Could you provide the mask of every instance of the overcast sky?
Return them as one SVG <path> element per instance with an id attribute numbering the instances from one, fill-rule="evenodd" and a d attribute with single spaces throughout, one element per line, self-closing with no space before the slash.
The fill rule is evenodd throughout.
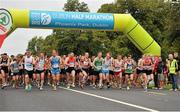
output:
<path id="1" fill-rule="evenodd" d="M 6 52 L 6 53 L 15 55 L 20 53 L 24 53 L 27 47 L 28 41 L 35 36 L 43 36 L 44 38 L 52 33 L 52 30 L 42 29 L 16 29 L 5 41 L 1 49 L 0 48 L 0 53 Z M 49 10 L 54 10 L 63 11 L 62 9 L 64 5 L 65 2 L 66 4 L 66 0 L 0 0 L 0 8 L 11 8 L 26 9 L 30 9 Z M 90 8 L 91 12 L 95 12 L 99 9 L 102 4 L 109 3 L 111 3 L 115 0 L 79 0 L 88 4 L 89 8 Z"/>

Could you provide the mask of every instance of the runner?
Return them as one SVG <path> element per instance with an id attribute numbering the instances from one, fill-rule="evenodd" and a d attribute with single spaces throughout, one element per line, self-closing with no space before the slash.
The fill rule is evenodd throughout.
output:
<path id="1" fill-rule="evenodd" d="M 159 60 L 157 68 L 158 82 L 158 87 L 159 89 L 163 89 L 164 87 L 164 81 L 163 68 L 163 64 L 162 59 L 163 58 L 159 57 Z"/>
<path id="2" fill-rule="evenodd" d="M 36 59 L 36 68 L 37 80 L 38 88 L 41 90 L 43 90 L 44 80 L 44 74 L 45 68 L 44 70 L 45 64 L 45 60 L 44 53 L 40 53 L 39 57 Z"/>
<path id="3" fill-rule="evenodd" d="M 25 77 L 24 73 L 25 69 L 24 68 L 23 55 L 18 55 L 17 58 L 19 66 L 19 79 L 18 83 L 19 81 L 19 86 L 23 86 L 25 82 L 25 78 L 24 75 Z"/>
<path id="4" fill-rule="evenodd" d="M 8 81 L 7 83 L 9 72 L 10 59 L 8 57 L 7 53 L 3 53 L 5 54 L 2 54 L 2 58 L 0 60 L 1 71 L 2 83 L 2 87 L 0 88 L 4 89 L 7 85 Z"/>
<path id="5" fill-rule="evenodd" d="M 96 57 L 94 56 L 92 56 L 91 60 L 90 69 L 89 78 L 91 82 L 89 83 L 91 83 L 90 86 L 93 86 L 94 89 L 96 87 L 96 83 L 97 75 L 95 73 L 95 69 L 93 65 L 93 62 Z"/>
<path id="6" fill-rule="evenodd" d="M 60 81 L 62 84 L 63 85 L 67 84 L 66 83 L 66 68 L 65 63 L 66 55 L 63 55 L 62 59 L 61 57 L 61 63 L 60 67 L 61 71 L 60 76 Z"/>
<path id="7" fill-rule="evenodd" d="M 102 88 L 103 84 L 102 80 L 103 81 L 102 73 L 101 73 L 103 61 L 102 54 L 102 52 L 98 52 L 98 56 L 94 59 L 93 63 L 94 71 L 94 75 L 100 76 L 99 77 L 99 88 Z"/>
<path id="8" fill-rule="evenodd" d="M 117 59 L 114 60 L 114 67 L 115 81 L 115 87 L 119 87 L 121 90 L 122 86 L 122 76 L 123 62 L 122 57 L 123 56 L 119 55 L 118 54 Z"/>
<path id="9" fill-rule="evenodd" d="M 143 78 L 144 78 L 143 73 L 143 63 L 144 55 L 142 55 L 142 56 L 138 61 L 137 67 L 136 70 L 137 78 L 135 79 L 136 85 L 138 85 L 142 86 Z"/>
<path id="10" fill-rule="evenodd" d="M 51 86 L 53 86 L 53 90 L 55 90 L 56 92 L 57 88 L 57 84 L 59 81 L 60 73 L 61 69 L 60 71 L 61 58 L 62 57 L 58 56 L 58 54 L 56 50 L 53 50 L 52 53 L 52 55 L 50 59 L 51 67 L 51 72 L 53 81 L 53 85 Z"/>
<path id="11" fill-rule="evenodd" d="M 10 67 L 12 74 L 12 76 L 13 80 L 12 78 L 13 83 L 12 81 L 13 87 L 14 88 L 18 89 L 16 88 L 18 88 L 19 74 L 19 63 L 17 62 L 19 62 L 17 58 L 18 57 L 14 57 L 10 65 Z"/>
<path id="12" fill-rule="evenodd" d="M 125 65 L 125 81 L 127 86 L 127 90 L 129 90 L 133 80 L 133 67 L 134 67 L 132 58 L 130 57 L 132 56 L 128 56 L 127 61 L 126 60 L 124 67 Z"/>
<path id="13" fill-rule="evenodd" d="M 144 87 L 144 90 L 147 91 L 147 86 L 149 82 L 149 77 L 151 77 L 152 71 L 152 61 L 150 57 L 151 56 L 145 56 L 143 60 L 143 71 L 144 75 L 143 73 L 144 79 L 144 85 L 143 83 Z"/>
<path id="14" fill-rule="evenodd" d="M 50 72 L 51 66 L 50 61 L 50 57 L 46 56 L 45 61 L 45 67 L 44 65 L 46 79 L 48 79 L 46 81 L 49 86 L 51 86 L 52 79 L 51 74 L 51 70 Z"/>
<path id="15" fill-rule="evenodd" d="M 32 87 L 31 84 L 31 83 L 33 79 L 33 75 L 34 71 L 33 70 L 33 66 L 35 62 L 34 58 L 32 56 L 30 51 L 27 51 L 23 59 L 25 68 L 25 72 L 24 70 L 25 74 L 24 72 L 25 76 L 25 90 L 30 91 Z"/>
<path id="16" fill-rule="evenodd" d="M 81 86 L 80 84 L 81 88 L 83 88 L 85 83 L 86 83 L 86 80 L 89 74 L 90 67 L 91 63 L 91 61 L 89 57 L 89 53 L 86 52 L 84 56 L 81 58 L 80 65 L 81 70 L 80 75 L 80 79 L 78 80 L 81 80 Z"/>
<path id="17" fill-rule="evenodd" d="M 100 75 L 100 80 L 102 80 L 102 82 L 106 82 L 107 88 L 110 88 L 109 80 L 109 76 L 110 70 L 112 66 L 113 62 L 113 58 L 112 60 L 111 55 L 109 52 L 106 54 L 106 56 L 103 61 L 101 74 Z"/>
<path id="18" fill-rule="evenodd" d="M 123 63 L 122 76 L 122 86 L 126 84 L 125 75 L 125 64 L 127 61 L 127 56 L 124 56 L 123 59 Z"/>
<path id="19" fill-rule="evenodd" d="M 67 79 L 68 83 L 67 88 L 70 88 L 70 86 L 75 87 L 75 72 L 76 74 L 75 69 L 77 62 L 76 64 L 76 59 L 74 55 L 74 53 L 70 53 L 68 57 L 66 59 L 65 63 L 67 67 L 68 67 L 66 71 L 67 75 Z M 71 80 L 72 78 L 72 82 Z"/>

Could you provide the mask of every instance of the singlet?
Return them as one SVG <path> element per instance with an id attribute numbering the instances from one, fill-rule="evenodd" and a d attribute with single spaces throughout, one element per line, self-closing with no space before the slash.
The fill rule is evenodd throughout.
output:
<path id="1" fill-rule="evenodd" d="M 130 62 L 125 63 L 127 64 L 126 67 L 125 73 L 133 73 L 133 65 L 132 61 Z"/>
<path id="2" fill-rule="evenodd" d="M 33 57 L 31 56 L 29 57 L 25 56 L 25 60 L 24 64 L 25 66 L 25 70 L 32 71 L 33 69 L 33 63 L 32 65 L 33 61 Z"/>
<path id="3" fill-rule="evenodd" d="M 127 63 L 127 68 L 126 69 L 132 70 L 133 68 L 133 64 L 131 63 Z"/>
<path id="4" fill-rule="evenodd" d="M 60 60 L 61 59 L 57 56 L 54 57 L 54 55 L 51 59 L 51 64 L 52 68 L 56 68 L 54 69 L 59 68 Z"/>
<path id="5" fill-rule="evenodd" d="M 97 67 L 95 67 L 95 71 L 100 71 L 102 67 L 103 59 L 101 58 L 100 60 L 97 56 L 97 58 L 95 58 L 95 63 L 93 64 Z"/>
<path id="6" fill-rule="evenodd" d="M 109 59 L 105 58 L 103 64 L 102 69 L 105 70 L 110 70 L 112 63 L 112 58 Z"/>
<path id="7" fill-rule="evenodd" d="M 45 60 L 43 59 L 39 59 L 37 65 L 37 70 L 44 70 L 45 62 Z"/>
<path id="8" fill-rule="evenodd" d="M 82 63 L 82 68 L 86 68 L 85 69 L 89 68 L 90 62 L 89 64 L 89 59 L 85 59 Z"/>
<path id="9" fill-rule="evenodd" d="M 14 61 L 12 65 L 11 64 L 12 70 L 13 73 L 18 73 L 19 71 L 19 63 L 18 65 L 17 61 Z"/>
<path id="10" fill-rule="evenodd" d="M 138 60 L 138 64 L 137 69 L 139 70 L 143 70 L 143 66 L 142 68 L 143 64 L 143 59 L 142 58 Z"/>
<path id="11" fill-rule="evenodd" d="M 123 62 L 122 60 L 118 61 L 120 60 L 116 60 L 115 63 L 114 68 L 115 66 L 114 71 L 116 72 L 120 72 L 122 68 L 121 69 Z"/>
<path id="12" fill-rule="evenodd" d="M 44 69 L 47 70 L 51 68 L 50 65 L 50 60 L 49 59 L 45 59 L 45 62 Z"/>
<path id="13" fill-rule="evenodd" d="M 2 67 L 7 67 L 8 61 L 8 59 L 4 60 L 3 58 L 1 61 Z"/>
<path id="14" fill-rule="evenodd" d="M 144 69 L 147 70 L 151 70 L 153 68 L 151 66 L 152 60 L 148 58 L 145 58 L 143 64 Z"/>
<path id="15" fill-rule="evenodd" d="M 69 67 L 75 67 L 75 62 L 76 62 L 75 58 L 69 58 L 68 61 Z"/>

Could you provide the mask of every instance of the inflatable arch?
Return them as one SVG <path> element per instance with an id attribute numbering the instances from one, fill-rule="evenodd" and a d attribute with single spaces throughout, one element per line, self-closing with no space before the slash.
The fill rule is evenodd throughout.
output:
<path id="1" fill-rule="evenodd" d="M 144 54 L 149 54 L 159 56 L 161 55 L 161 49 L 157 42 L 150 36 L 134 18 L 129 14 L 119 14 L 101 13 L 97 13 L 75 12 L 65 12 L 49 11 L 31 10 L 9 9 L 10 10 L 4 9 L 0 9 L 0 48 L 5 38 L 17 28 L 44 28 L 53 29 L 57 28 L 70 29 L 89 29 L 94 30 L 115 31 L 120 31 L 126 34 L 128 39 Z"/>

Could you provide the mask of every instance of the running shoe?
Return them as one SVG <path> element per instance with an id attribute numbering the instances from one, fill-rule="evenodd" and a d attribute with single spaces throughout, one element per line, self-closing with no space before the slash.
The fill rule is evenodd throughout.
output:
<path id="1" fill-rule="evenodd" d="M 130 90 L 130 88 L 131 87 L 127 86 L 127 90 Z"/>
<path id="2" fill-rule="evenodd" d="M 147 92 L 148 91 L 147 87 L 144 87 L 144 91 Z"/>
<path id="3" fill-rule="evenodd" d="M 31 91 L 32 89 L 32 87 L 29 83 L 28 87 L 28 91 Z"/>
<path id="4" fill-rule="evenodd" d="M 54 85 L 53 90 L 56 91 L 57 89 L 56 85 L 55 87 Z"/>
<path id="5" fill-rule="evenodd" d="M 26 92 L 28 90 L 28 86 L 26 84 L 25 88 Z"/>
<path id="6" fill-rule="evenodd" d="M 41 87 L 38 89 L 43 90 L 43 88 Z"/>
<path id="7" fill-rule="evenodd" d="M 75 88 L 75 84 L 70 85 L 74 88 Z"/>
<path id="8" fill-rule="evenodd" d="M 1 89 L 4 89 L 6 86 L 7 85 L 2 85 Z"/>

